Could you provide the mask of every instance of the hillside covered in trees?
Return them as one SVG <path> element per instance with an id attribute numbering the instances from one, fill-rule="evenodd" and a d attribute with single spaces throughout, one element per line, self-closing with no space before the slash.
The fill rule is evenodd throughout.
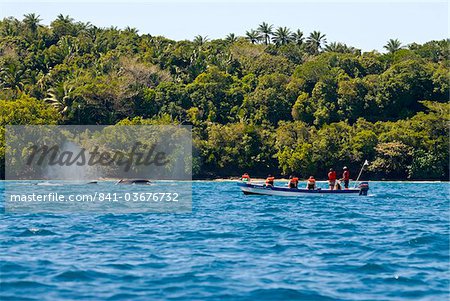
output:
<path id="1" fill-rule="evenodd" d="M 68 16 L 61 15 L 48 26 L 41 25 L 39 15 L 29 14 L 22 20 L 7 17 L 0 22 L 0 155 L 3 163 L 5 124 L 159 124 L 172 123 L 193 125 L 194 177 L 237 176 L 246 171 L 255 176 L 296 174 L 305 177 L 311 174 L 323 179 L 329 167 L 340 168 L 347 164 L 355 175 L 365 158 L 371 162 L 369 169 L 371 178 L 401 179 L 448 179 L 449 175 L 449 39 L 402 46 L 398 40 L 389 40 L 385 47 L 387 53 L 364 52 L 342 43 L 326 41 L 326 35 L 317 31 L 307 34 L 301 31 L 262 23 L 242 37 L 231 34 L 222 39 L 210 40 L 199 35 L 192 41 L 175 41 L 159 36 L 138 33 L 136 29 L 99 28 L 89 23 L 77 22 Z"/>

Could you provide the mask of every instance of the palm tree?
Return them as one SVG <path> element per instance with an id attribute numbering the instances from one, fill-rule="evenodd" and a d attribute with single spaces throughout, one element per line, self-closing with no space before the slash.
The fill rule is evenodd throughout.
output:
<path id="1" fill-rule="evenodd" d="M 304 40 L 303 32 L 299 29 L 296 29 L 298 30 L 291 34 L 293 42 L 298 45 L 302 45 Z"/>
<path id="2" fill-rule="evenodd" d="M 270 35 L 273 34 L 273 25 L 269 25 L 268 23 L 264 22 L 263 23 L 259 25 L 258 30 L 262 35 L 262 37 L 264 40 L 264 44 L 268 45 L 269 43 L 270 45 Z"/>
<path id="3" fill-rule="evenodd" d="M 137 29 L 133 27 L 127 26 L 124 30 L 124 32 L 129 33 L 133 35 L 137 35 L 138 33 L 138 29 Z"/>
<path id="4" fill-rule="evenodd" d="M 91 22 L 87 21 L 89 22 L 78 22 L 79 25 L 82 30 L 82 31 L 86 31 L 94 27 L 94 26 Z"/>
<path id="5" fill-rule="evenodd" d="M 278 27 L 276 31 L 275 31 L 273 35 L 272 40 L 276 45 L 285 45 L 291 42 L 292 40 L 292 34 L 289 28 L 285 27 Z"/>
<path id="6" fill-rule="evenodd" d="M 26 81 L 26 70 L 22 68 L 17 64 L 10 64 L 4 68 L 0 68 L 0 89 L 3 90 L 10 89 L 12 92 L 15 99 L 18 94 L 22 92 L 24 88 Z"/>
<path id="7" fill-rule="evenodd" d="M 39 22 L 43 20 L 39 18 L 41 16 L 34 14 L 36 13 L 29 13 L 31 14 L 26 14 L 25 13 L 23 22 L 24 22 L 31 32 L 31 33 L 35 34 L 39 25 Z"/>
<path id="8" fill-rule="evenodd" d="M 70 95 L 69 95 L 73 89 L 74 88 L 63 83 L 62 87 L 61 85 L 55 89 L 50 87 L 47 91 L 47 97 L 43 100 L 48 103 L 56 109 L 57 109 L 59 113 L 63 115 L 63 116 L 67 114 L 69 109 L 71 100 L 70 99 Z"/>
<path id="9" fill-rule="evenodd" d="M 225 42 L 226 41 L 231 44 L 232 43 L 236 42 L 238 38 L 237 37 L 234 33 L 232 33 L 228 34 L 225 38 Z"/>
<path id="10" fill-rule="evenodd" d="M 329 44 L 324 48 L 324 51 L 329 52 L 343 52 L 343 47 L 344 45 L 339 42 L 333 42 Z"/>
<path id="11" fill-rule="evenodd" d="M 98 27 L 94 26 L 88 26 L 84 31 L 85 35 L 91 39 L 93 41 L 95 41 L 97 37 L 100 32 L 100 29 Z"/>
<path id="12" fill-rule="evenodd" d="M 194 37 L 193 43 L 197 46 L 201 47 L 202 46 L 207 42 L 209 41 L 208 37 L 206 36 L 204 37 L 200 35 L 198 35 Z"/>
<path id="13" fill-rule="evenodd" d="M 251 29 L 253 30 L 247 31 L 246 32 L 246 37 L 253 45 L 261 40 L 261 36 L 259 32 L 255 30 Z"/>
<path id="14" fill-rule="evenodd" d="M 68 24 L 74 22 L 74 19 L 72 18 L 68 15 L 64 16 L 63 14 L 59 14 L 56 19 L 55 21 L 58 21 L 62 23 Z"/>
<path id="15" fill-rule="evenodd" d="M 307 39 L 308 48 L 309 48 L 312 54 L 318 54 L 322 47 L 322 44 L 326 44 L 326 41 L 325 34 L 323 34 L 319 31 L 313 31 L 309 36 Z"/>
<path id="16" fill-rule="evenodd" d="M 401 43 L 398 39 L 390 39 L 384 47 L 389 53 L 393 53 L 402 48 Z"/>
<path id="17" fill-rule="evenodd" d="M 2 34 L 5 36 L 15 36 L 19 35 L 20 31 L 20 21 L 12 17 L 8 17 L 3 19 L 3 25 L 4 26 L 0 27 L 1 31 L 1 35 Z"/>
<path id="18" fill-rule="evenodd" d="M 347 53 L 351 53 L 355 54 L 359 52 L 360 50 L 350 46 L 350 47 L 345 44 L 346 43 L 337 42 L 333 42 L 329 44 L 328 44 L 324 47 L 324 51 L 329 52 Z"/>
<path id="19" fill-rule="evenodd" d="M 63 14 L 59 14 L 55 20 L 51 22 L 50 26 L 52 27 L 53 33 L 58 39 L 66 35 L 70 35 L 75 36 L 79 33 L 73 19 L 68 15 L 64 16 Z"/>

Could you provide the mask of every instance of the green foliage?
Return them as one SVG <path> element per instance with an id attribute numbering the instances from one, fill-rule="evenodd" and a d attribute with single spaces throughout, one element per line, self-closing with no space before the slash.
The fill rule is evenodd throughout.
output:
<path id="1" fill-rule="evenodd" d="M 7 18 L 0 21 L 0 116 L 3 126 L 7 124 L 193 124 L 195 158 L 193 168 L 198 176 L 228 175 L 248 171 L 261 175 L 267 173 L 325 174 L 328 167 L 340 168 L 345 165 L 357 170 L 365 159 L 373 161 L 372 176 L 379 177 L 448 179 L 448 141 L 450 77 L 449 40 L 431 41 L 422 45 L 414 43 L 404 48 L 398 40 L 389 40 L 385 47 L 388 53 L 364 52 L 339 42 L 327 43 L 325 34 L 318 31 L 309 33 L 263 22 L 255 29 L 247 31 L 246 38 L 230 34 L 223 39 L 210 40 L 205 36 L 196 36 L 193 41 L 174 41 L 160 36 L 142 35 L 134 28 L 99 28 L 89 23 L 77 22 L 69 16 L 60 15 L 48 26 L 41 25 L 39 15 L 29 14 L 22 20 Z"/>
<path id="2" fill-rule="evenodd" d="M 304 92 L 302 92 L 298 97 L 293 106 L 291 113 L 294 120 L 301 120 L 306 122 L 310 124 L 313 122 L 314 118 L 313 114 L 317 107 L 312 99 L 310 98 L 308 93 Z"/>
<path id="3" fill-rule="evenodd" d="M 432 153 L 434 152 L 428 153 L 422 150 L 420 150 L 415 152 L 413 158 L 411 166 L 409 171 L 408 178 L 413 179 L 428 179 L 437 180 L 445 178 L 445 172 L 444 167 L 441 162 L 448 159 L 448 157 L 443 157 L 442 154 Z"/>
<path id="4" fill-rule="evenodd" d="M 57 110 L 41 101 L 23 94 L 21 94 L 19 98 L 13 101 L 0 99 L 0 171 L 4 172 L 5 152 L 5 134 L 7 125 L 48 125 L 57 124 L 59 120 Z"/>
<path id="5" fill-rule="evenodd" d="M 432 75 L 429 69 L 423 62 L 416 60 L 406 60 L 392 66 L 382 74 L 377 98 L 377 102 L 383 115 L 387 117 L 399 116 L 402 117 L 411 116 L 413 112 L 417 112 L 419 108 L 418 100 L 434 98 L 433 91 L 433 84 L 431 80 Z M 389 111 L 384 109 L 389 107 Z"/>
<path id="6" fill-rule="evenodd" d="M 250 125 L 243 123 L 234 123 L 226 125 L 212 124 L 207 128 L 207 139 L 203 140 L 198 147 L 203 166 L 203 173 L 207 174 L 211 172 L 224 176 L 235 173 L 238 170 L 245 170 L 256 173 L 267 172 L 276 168 L 276 162 L 274 159 L 274 150 L 272 146 L 274 139 L 273 134 L 269 131 L 257 126 Z"/>
<path id="7" fill-rule="evenodd" d="M 57 110 L 43 102 L 23 94 L 19 98 L 13 101 L 5 100 L 0 99 L 0 126 L 4 127 L 7 125 L 34 125 L 57 124 L 59 120 Z"/>
<path id="8" fill-rule="evenodd" d="M 292 93 L 288 86 L 290 79 L 286 76 L 274 73 L 270 75 L 266 75 L 259 78 L 258 84 L 255 90 L 245 100 L 242 108 L 247 119 L 252 119 L 255 123 L 260 124 L 267 122 L 272 124 L 276 124 L 281 120 L 289 120 L 296 93 Z"/>
<path id="9" fill-rule="evenodd" d="M 411 163 L 412 158 L 413 150 L 412 148 L 402 143 L 402 142 L 395 141 L 393 142 L 383 143 L 379 143 L 376 148 L 377 155 L 375 160 L 371 163 L 370 170 L 372 171 L 379 172 L 395 178 L 406 178 L 406 169 Z"/>

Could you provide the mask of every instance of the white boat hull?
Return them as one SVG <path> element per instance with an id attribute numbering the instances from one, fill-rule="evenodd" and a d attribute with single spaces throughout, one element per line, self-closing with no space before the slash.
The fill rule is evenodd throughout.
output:
<path id="1" fill-rule="evenodd" d="M 237 184 L 245 195 L 246 194 L 262 195 L 283 196 L 320 195 L 331 194 L 339 194 L 366 195 L 369 187 L 365 188 L 358 188 L 338 190 L 320 189 L 311 190 L 294 188 L 271 186 L 268 187 L 264 185 L 260 184 L 254 184 L 243 182 Z"/>

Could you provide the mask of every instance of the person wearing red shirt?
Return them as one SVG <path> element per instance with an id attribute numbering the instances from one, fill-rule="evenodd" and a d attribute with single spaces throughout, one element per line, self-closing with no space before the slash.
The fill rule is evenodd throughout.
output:
<path id="1" fill-rule="evenodd" d="M 344 170 L 342 179 L 340 179 L 344 181 L 344 185 L 345 189 L 348 189 L 349 185 L 350 175 L 350 173 L 347 167 L 345 165 L 343 169 Z"/>
<path id="2" fill-rule="evenodd" d="M 336 177 L 336 172 L 332 169 L 334 168 L 330 168 L 328 175 L 328 179 L 330 190 L 333 190 L 335 186 L 337 175 Z"/>

